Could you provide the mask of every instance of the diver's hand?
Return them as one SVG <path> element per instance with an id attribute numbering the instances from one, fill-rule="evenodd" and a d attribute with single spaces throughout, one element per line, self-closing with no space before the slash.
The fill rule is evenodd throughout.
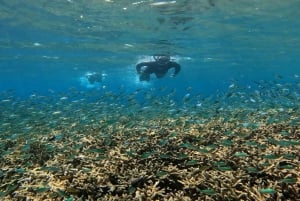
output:
<path id="1" fill-rule="evenodd" d="M 146 69 L 142 68 L 138 70 L 137 71 L 138 74 L 143 74 L 145 70 Z"/>

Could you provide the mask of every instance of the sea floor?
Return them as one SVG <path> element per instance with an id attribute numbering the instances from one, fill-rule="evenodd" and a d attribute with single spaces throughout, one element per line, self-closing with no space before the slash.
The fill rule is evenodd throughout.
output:
<path id="1" fill-rule="evenodd" d="M 230 92 L 216 98 L 184 98 L 180 106 L 171 100 L 171 96 L 157 97 L 147 94 L 148 103 L 139 103 L 135 98 L 142 91 L 131 95 L 107 93 L 100 97 L 83 92 L 73 92 L 64 95 L 43 96 L 33 95 L 26 99 L 20 100 L 3 92 L 0 104 L 1 108 L 0 133 L 0 182 L 0 200 L 155 200 L 246 200 L 252 201 L 263 200 L 300 200 L 300 127 L 299 123 L 300 113 L 298 96 L 284 96 L 280 93 L 273 99 L 268 99 L 269 95 L 256 96 Z"/>

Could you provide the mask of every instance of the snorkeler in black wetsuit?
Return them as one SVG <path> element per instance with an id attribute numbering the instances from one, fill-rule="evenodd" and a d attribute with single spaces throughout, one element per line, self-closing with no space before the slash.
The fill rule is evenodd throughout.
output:
<path id="1" fill-rule="evenodd" d="M 171 61 L 170 62 L 170 57 L 166 55 L 156 55 L 158 56 L 153 56 L 153 57 L 155 61 L 145 62 L 140 63 L 136 65 L 136 69 L 138 74 L 140 74 L 140 78 L 139 76 L 140 81 L 149 81 L 150 79 L 150 74 L 154 73 L 155 74 L 157 78 L 163 78 L 170 68 L 174 68 L 175 69 L 173 74 L 170 76 L 172 77 L 176 76 L 179 72 L 181 68 L 181 67 L 178 63 Z"/>
<path id="2" fill-rule="evenodd" d="M 93 72 L 91 73 L 87 73 L 86 76 L 90 84 L 95 84 L 93 83 L 99 82 L 99 84 L 102 80 L 102 74 L 101 74 L 97 72 Z"/>

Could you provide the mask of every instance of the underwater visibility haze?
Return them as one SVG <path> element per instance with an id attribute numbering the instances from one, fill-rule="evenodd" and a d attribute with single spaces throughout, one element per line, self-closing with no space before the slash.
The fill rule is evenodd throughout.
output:
<path id="1" fill-rule="evenodd" d="M 283 1 L 275 0 L 180 0 L 176 1 L 145 0 L 141 1 L 125 0 L 47 0 L 33 1 L 1 0 L 0 5 L 0 200 L 250 200 L 300 200 L 300 124 L 300 11 L 300 0 Z M 152 75 L 150 81 L 140 81 L 136 69 L 137 64 L 144 61 L 153 61 L 152 56 L 157 54 L 170 55 L 171 60 L 181 64 L 181 71 L 173 78 L 171 68 L 165 77 L 159 79 Z"/>

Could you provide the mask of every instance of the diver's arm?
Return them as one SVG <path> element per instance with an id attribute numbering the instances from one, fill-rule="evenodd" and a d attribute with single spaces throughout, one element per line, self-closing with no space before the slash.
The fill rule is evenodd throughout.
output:
<path id="1" fill-rule="evenodd" d="M 148 66 L 147 62 L 143 62 L 136 65 L 136 70 L 139 75 L 141 72 L 141 68 L 144 66 Z"/>
<path id="2" fill-rule="evenodd" d="M 181 68 L 181 66 L 177 63 L 173 62 L 172 65 L 172 66 L 174 69 L 174 71 L 173 76 L 175 76 L 180 72 Z"/>

